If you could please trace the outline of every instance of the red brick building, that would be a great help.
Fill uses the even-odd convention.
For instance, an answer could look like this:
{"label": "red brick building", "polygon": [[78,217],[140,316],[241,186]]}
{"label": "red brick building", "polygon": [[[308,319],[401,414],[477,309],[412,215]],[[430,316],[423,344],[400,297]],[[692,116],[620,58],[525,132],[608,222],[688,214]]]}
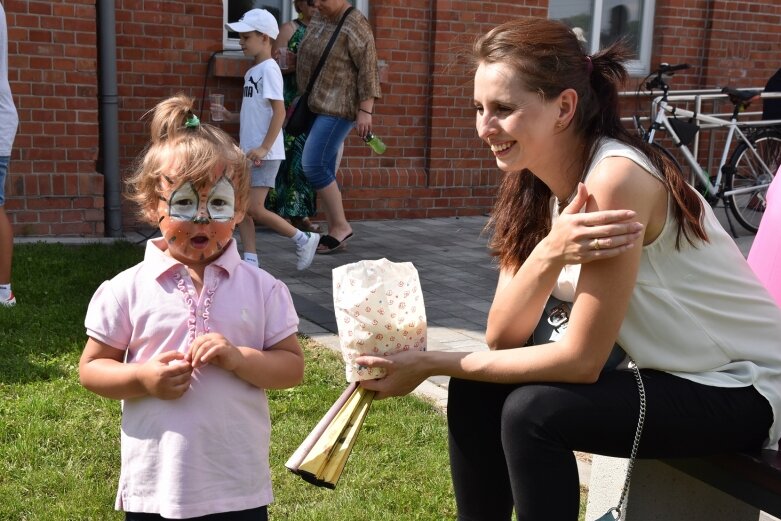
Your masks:
{"label": "red brick building", "polygon": [[[781,3],[777,0],[686,0],[624,1],[629,10],[614,0],[513,0],[497,1],[443,0],[357,0],[374,28],[379,57],[387,64],[383,84],[383,98],[376,104],[375,129],[389,147],[384,156],[376,156],[354,136],[349,137],[339,175],[349,219],[407,218],[482,214],[490,208],[499,174],[488,149],[476,138],[471,105],[471,73],[459,57],[476,35],[513,16],[570,17],[570,21],[585,21],[584,15],[564,12],[573,4],[585,4],[591,20],[605,12],[601,27],[620,22],[631,30],[643,32],[637,76],[660,62],[689,62],[694,68],[676,78],[676,88],[710,88],[728,84],[740,87],[760,87],[781,65]],[[7,209],[18,236],[116,235],[135,226],[134,207],[117,196],[118,183],[107,187],[108,170],[117,166],[122,175],[148,140],[142,115],[163,97],[182,91],[200,99],[212,89],[226,93],[226,106],[237,109],[245,60],[222,52],[227,37],[223,29],[226,6],[234,0],[5,0],[9,29],[9,75],[20,118],[7,189]],[[107,57],[115,53],[116,76],[101,83]],[[116,127],[117,153],[105,139],[109,125]],[[632,5],[650,6],[632,26]],[[106,220],[106,209],[114,200],[115,221]],[[105,41],[115,41],[116,51],[107,46]],[[635,89],[636,78],[626,89]]]}

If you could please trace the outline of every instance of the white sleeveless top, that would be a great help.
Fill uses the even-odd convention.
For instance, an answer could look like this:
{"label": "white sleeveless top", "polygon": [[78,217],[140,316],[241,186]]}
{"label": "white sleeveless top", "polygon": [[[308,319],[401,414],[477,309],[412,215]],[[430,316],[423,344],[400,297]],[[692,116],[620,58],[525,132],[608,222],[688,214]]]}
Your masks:
{"label": "white sleeveless top", "polygon": [[[675,249],[677,222],[669,202],[666,221],[660,235],[651,243],[643,247],[636,284],[617,341],[641,368],[662,370],[698,383],[721,387],[740,387],[752,385],[771,403],[774,418],[765,447],[776,448],[781,434],[781,310],[754,274],[735,243],[718,221],[709,204],[703,200],[704,212],[703,224],[709,239],[708,243],[696,242],[696,248],[682,238],[679,251]],[[603,158],[618,156],[628,158],[656,177],[661,176],[640,151],[614,140],[604,140],[599,145],[587,177]],[[566,266],[552,294],[563,300],[573,301],[580,266]],[[558,214],[555,200],[553,206],[554,220]]]}

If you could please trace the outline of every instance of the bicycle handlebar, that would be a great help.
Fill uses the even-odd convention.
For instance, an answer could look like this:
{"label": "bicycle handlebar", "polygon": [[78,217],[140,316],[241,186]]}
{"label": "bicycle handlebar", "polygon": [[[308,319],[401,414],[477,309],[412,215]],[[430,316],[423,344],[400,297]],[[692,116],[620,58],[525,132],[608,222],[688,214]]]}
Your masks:
{"label": "bicycle handlebar", "polygon": [[658,70],[655,73],[660,74],[670,73],[690,68],[689,64],[684,63],[677,65],[671,65],[667,63],[661,63]]}
{"label": "bicycle handlebar", "polygon": [[664,75],[671,75],[675,72],[690,68],[689,64],[684,63],[676,65],[671,65],[667,63],[661,63],[658,69],[651,74],[655,77],[646,83],[646,89],[653,90],[654,88],[661,87],[666,91],[667,87],[667,83]]}

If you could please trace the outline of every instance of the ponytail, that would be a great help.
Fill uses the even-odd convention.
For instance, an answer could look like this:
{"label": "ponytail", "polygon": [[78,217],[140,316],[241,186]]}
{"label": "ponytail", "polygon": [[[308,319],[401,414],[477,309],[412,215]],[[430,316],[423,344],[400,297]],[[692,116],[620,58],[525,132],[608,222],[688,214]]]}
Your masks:
{"label": "ponytail", "polygon": [[156,225],[151,215],[165,186],[187,180],[198,186],[213,180],[216,167],[224,167],[224,175],[230,179],[236,191],[236,209],[244,211],[248,202],[249,182],[249,167],[246,157],[231,137],[219,128],[200,122],[193,112],[194,99],[182,94],[178,94],[161,102],[144,116],[151,115],[150,130],[150,142],[135,162],[133,173],[127,181],[128,198],[138,204],[140,217],[148,223]]}

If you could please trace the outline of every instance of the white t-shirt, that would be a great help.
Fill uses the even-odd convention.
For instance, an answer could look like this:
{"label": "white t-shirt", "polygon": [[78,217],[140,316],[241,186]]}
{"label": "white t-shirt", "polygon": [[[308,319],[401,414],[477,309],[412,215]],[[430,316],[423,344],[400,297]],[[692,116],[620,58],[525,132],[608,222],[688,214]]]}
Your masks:
{"label": "white t-shirt", "polygon": [[0,5],[0,115],[0,156],[10,156],[14,139],[18,128],[18,115],[14,103],[8,79],[8,37],[5,11],[1,3]]}
{"label": "white t-shirt", "polygon": [[[781,432],[781,311],[754,274],[734,241],[720,224],[708,203],[703,199],[703,225],[709,238],[708,244],[697,241],[693,247],[682,237],[679,251],[675,249],[677,222],[669,201],[666,221],[659,236],[651,243],[643,246],[636,283],[617,340],[640,368],[658,369],[698,383],[720,387],[743,387],[752,385],[769,401],[775,417],[765,446],[776,449]],[[592,165],[608,157],[625,157],[636,163],[651,175],[660,176],[640,151],[614,140],[604,140],[599,146]],[[568,266],[561,274],[553,293],[558,299],[572,301],[580,270],[578,266]]]}
{"label": "white t-shirt", "polygon": [[[244,79],[243,96],[240,114],[240,147],[245,153],[261,145],[268,131],[273,112],[270,100],[283,100],[283,80],[280,68],[274,59],[268,59],[254,66],[246,72]],[[280,160],[285,159],[284,146],[282,132],[280,131],[267,155],[266,159],[273,160]]]}

